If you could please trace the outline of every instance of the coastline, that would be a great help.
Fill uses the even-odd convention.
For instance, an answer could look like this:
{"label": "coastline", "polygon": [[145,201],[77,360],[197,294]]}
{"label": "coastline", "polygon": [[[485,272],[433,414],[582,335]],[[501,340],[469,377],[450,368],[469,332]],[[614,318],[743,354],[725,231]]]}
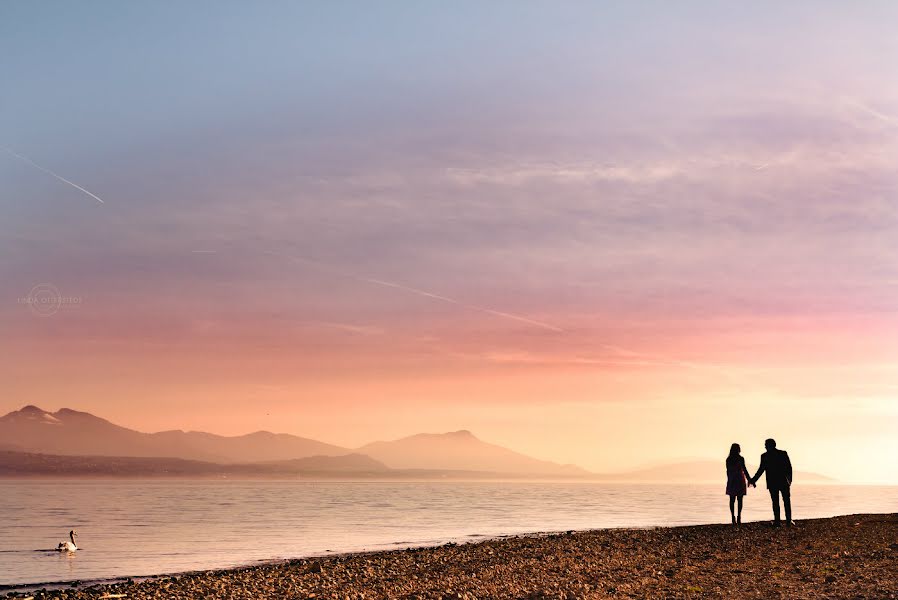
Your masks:
{"label": "coastline", "polygon": [[[802,521],[794,528],[774,528],[767,522],[746,523],[741,526],[707,525],[637,529],[606,529],[504,536],[472,542],[357,552],[283,560],[270,560],[232,568],[90,582],[73,587],[65,582],[4,586],[3,593],[17,597],[76,599],[125,597],[130,599],[193,598],[495,598],[746,597],[839,597],[898,598],[898,513],[851,515]],[[32,590],[25,593],[6,590]]]}

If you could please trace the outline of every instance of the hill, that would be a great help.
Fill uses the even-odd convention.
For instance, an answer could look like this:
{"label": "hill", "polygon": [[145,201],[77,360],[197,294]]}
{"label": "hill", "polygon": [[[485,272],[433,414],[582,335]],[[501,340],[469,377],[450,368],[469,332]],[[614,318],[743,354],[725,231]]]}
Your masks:
{"label": "hill", "polygon": [[337,456],[351,453],[348,449],[314,440],[286,434],[276,434],[262,431],[240,436],[230,437],[201,432],[167,431],[156,433],[144,433],[116,425],[92,414],[64,408],[54,413],[47,412],[35,406],[28,406],[0,417],[0,439],[6,449],[60,455],[126,456],[135,457],[173,458],[222,463],[244,463],[293,459],[312,456]]}
{"label": "hill", "polygon": [[533,458],[494,444],[484,442],[465,429],[457,432],[438,434],[418,434],[392,441],[374,442],[361,447],[356,451],[372,457],[395,469],[428,469],[470,471],[486,471],[509,474],[561,477],[584,477],[592,474],[574,465],[565,465]]}
{"label": "hill", "polygon": [[[332,473],[380,472],[391,476],[421,478],[588,477],[593,474],[574,466],[539,460],[481,440],[468,431],[439,434],[419,434],[393,441],[373,442],[353,451],[346,448],[292,435],[260,432],[230,437],[195,431],[169,431],[145,433],[123,427],[89,413],[64,408],[52,413],[32,405],[0,417],[0,449],[19,466],[6,465],[6,475],[34,470],[44,473],[100,473],[136,476],[161,473],[184,474],[232,473],[241,472],[237,465],[247,465],[245,472],[257,475],[269,472],[287,473],[316,471]],[[303,463],[305,459],[314,460],[315,464]]]}

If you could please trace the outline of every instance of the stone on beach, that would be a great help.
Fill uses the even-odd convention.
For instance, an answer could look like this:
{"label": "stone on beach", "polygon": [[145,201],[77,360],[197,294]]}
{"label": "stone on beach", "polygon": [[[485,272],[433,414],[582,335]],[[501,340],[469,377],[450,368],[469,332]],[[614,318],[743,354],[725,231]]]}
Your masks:
{"label": "stone on beach", "polygon": [[803,521],[801,527],[774,529],[767,523],[750,523],[738,528],[726,524],[671,528],[602,530],[517,536],[456,545],[289,560],[280,563],[162,577],[140,581],[34,593],[35,598],[96,599],[126,597],[130,600],[190,599],[197,598],[241,600],[312,598],[367,600],[394,598],[430,600],[477,600],[497,598],[570,600],[584,598],[898,598],[898,515],[860,515]]}

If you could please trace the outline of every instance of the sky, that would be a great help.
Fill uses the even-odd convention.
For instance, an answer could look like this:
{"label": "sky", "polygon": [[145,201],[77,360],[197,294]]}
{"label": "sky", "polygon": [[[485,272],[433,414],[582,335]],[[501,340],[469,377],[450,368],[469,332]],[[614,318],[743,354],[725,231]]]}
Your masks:
{"label": "sky", "polygon": [[851,481],[898,483],[898,76],[898,4],[891,2],[682,2],[313,2],[77,3],[0,2],[0,410],[78,408],[143,431],[195,429],[231,435],[265,428],[350,446],[417,433],[469,429],[483,439],[543,458],[609,472],[691,458],[723,458],[732,442],[741,443],[751,470],[768,436],[789,451],[796,468]]}

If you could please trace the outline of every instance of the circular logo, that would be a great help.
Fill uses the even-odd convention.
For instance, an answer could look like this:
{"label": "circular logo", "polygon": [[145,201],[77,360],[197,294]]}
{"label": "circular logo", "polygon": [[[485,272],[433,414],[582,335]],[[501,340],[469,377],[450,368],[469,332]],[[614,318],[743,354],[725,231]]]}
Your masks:
{"label": "circular logo", "polygon": [[59,291],[54,285],[47,283],[41,283],[32,288],[25,300],[32,312],[39,316],[49,316],[55,314],[59,309],[62,303],[62,297]]}

